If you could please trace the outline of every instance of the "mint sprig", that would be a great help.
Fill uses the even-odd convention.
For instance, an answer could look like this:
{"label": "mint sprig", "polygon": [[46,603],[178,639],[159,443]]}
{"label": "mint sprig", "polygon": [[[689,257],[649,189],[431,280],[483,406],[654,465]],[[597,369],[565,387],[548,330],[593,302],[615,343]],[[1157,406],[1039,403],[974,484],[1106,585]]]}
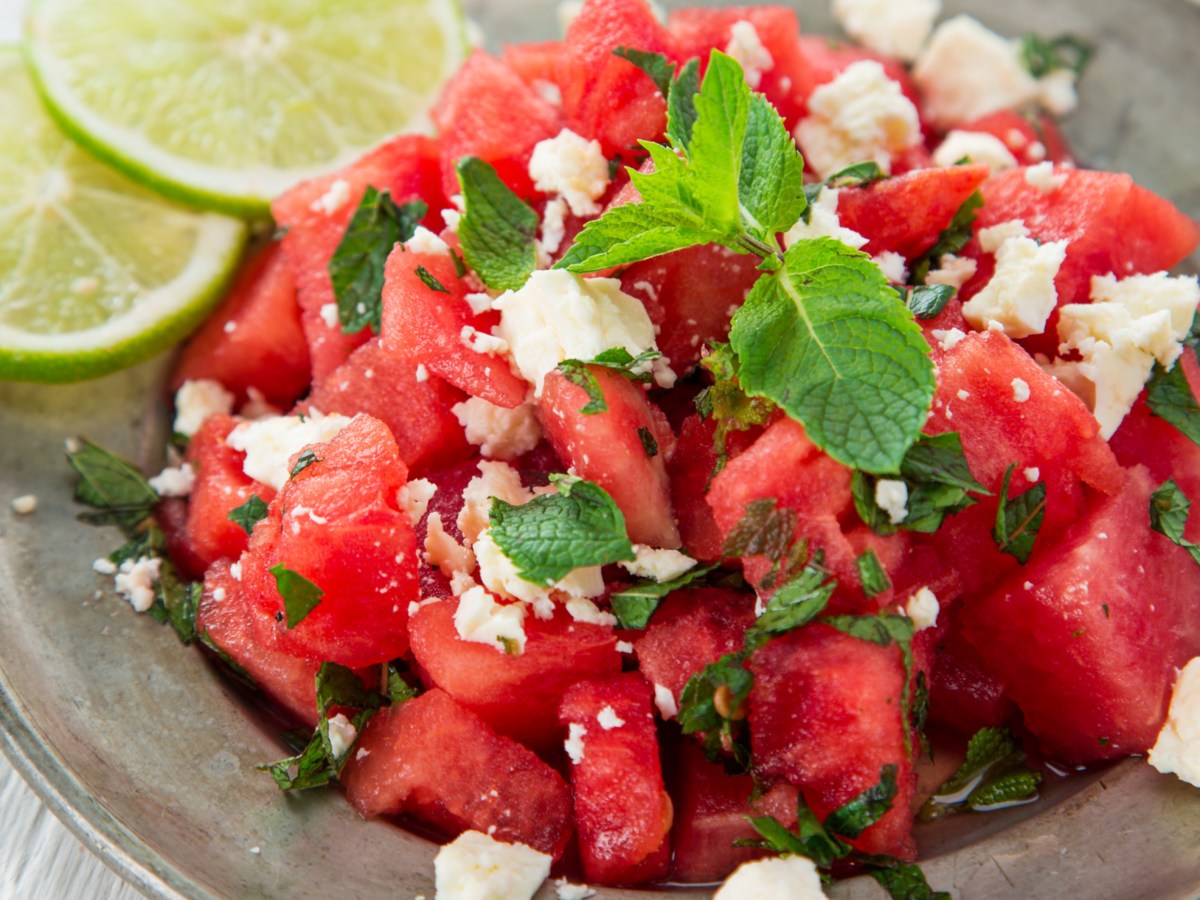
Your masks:
{"label": "mint sprig", "polygon": [[518,290],[536,267],[536,242],[538,217],[534,210],[504,184],[491,165],[477,157],[465,157],[457,164],[457,172],[465,203],[465,210],[459,225],[458,233],[466,262],[488,287],[498,290]]}
{"label": "mint sprig", "polygon": [[150,517],[160,497],[136,467],[107,450],[85,439],[79,439],[77,448],[67,453],[67,461],[79,476],[74,495],[75,501],[91,507],[96,511],[79,515],[80,520],[93,525],[117,525],[129,536]]}

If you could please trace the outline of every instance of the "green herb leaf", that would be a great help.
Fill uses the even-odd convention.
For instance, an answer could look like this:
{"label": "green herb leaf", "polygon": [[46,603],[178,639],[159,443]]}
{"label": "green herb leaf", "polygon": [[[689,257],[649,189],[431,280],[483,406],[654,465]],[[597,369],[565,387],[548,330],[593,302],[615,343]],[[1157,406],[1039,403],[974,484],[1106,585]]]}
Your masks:
{"label": "green herb leaf", "polygon": [[1023,38],[1021,48],[1021,58],[1029,72],[1036,78],[1040,78],[1056,70],[1065,69],[1081,75],[1095,53],[1095,48],[1092,44],[1072,35],[1064,35],[1049,39],[1030,32]]}
{"label": "green herb leaf", "polygon": [[419,695],[418,689],[411,685],[404,675],[404,665],[393,662],[388,665],[387,676],[387,688],[388,698],[394,706],[415,698]]}
{"label": "green herb leaf", "polygon": [[418,265],[415,270],[415,273],[425,286],[431,290],[437,292],[450,294],[450,291],[444,285],[423,266]]}
{"label": "green herb leaf", "polygon": [[790,855],[809,856],[808,849],[798,836],[791,832],[772,816],[756,817],[747,816],[746,819],[760,836],[762,840],[753,844],[773,851],[782,855]]}
{"label": "green herb leaf", "polygon": [[294,477],[307,468],[315,463],[322,461],[315,453],[312,449],[305,449],[299,455],[296,463],[290,472],[290,477]]}
{"label": "green herb leaf", "polygon": [[807,205],[803,177],[803,160],[797,151],[795,142],[775,107],[762,94],[753,94],[750,99],[739,178],[738,193],[746,231],[754,238],[769,245],[775,241],[775,235],[791,228],[800,217]]}
{"label": "green herb leaf", "polygon": [[823,185],[830,187],[837,188],[852,186],[864,187],[876,181],[887,179],[888,175],[874,160],[855,163],[835,173],[824,180]]}
{"label": "green herb leaf", "polygon": [[725,754],[731,754],[735,763],[744,769],[749,767],[750,755],[745,736],[745,704],[754,680],[751,672],[745,668],[746,650],[725,655],[696,674],[686,684],[680,698],[678,720],[685,734],[703,733],[703,742],[708,757],[715,761]]}
{"label": "green herb leaf", "polygon": [[920,433],[933,397],[935,381],[927,343],[910,313],[898,302],[879,269],[863,254],[827,237],[797,242],[787,252],[782,270],[759,278],[733,319],[730,342],[739,359],[739,381],[746,394],[767,397],[804,425],[809,438],[832,457],[852,467],[878,473],[895,472]]}
{"label": "green herb leaf", "polygon": [[1006,773],[977,787],[967,799],[967,806],[974,811],[989,811],[1033,802],[1038,799],[1038,792],[1043,780],[1042,773],[1029,770],[1020,770]]}
{"label": "green herb leaf", "polygon": [[952,895],[948,892],[933,890],[929,885],[921,868],[917,864],[897,862],[894,866],[871,868],[870,874],[888,893],[892,900],[951,900]]}
{"label": "green herb leaf", "polygon": [[203,592],[203,585],[198,582],[189,583],[181,578],[177,568],[165,560],[160,567],[158,583],[156,587],[157,597],[163,608],[166,622],[170,624],[183,644],[188,646],[197,639],[196,614]]}
{"label": "green herb leaf", "polygon": [[965,761],[954,774],[933,794],[919,812],[922,820],[931,820],[962,809],[983,811],[1035,800],[1042,775],[1026,768],[1024,751],[1008,729],[986,727],[977,732],[969,742]]}
{"label": "green herb leaf", "polygon": [[954,286],[943,284],[935,285],[918,285],[907,291],[906,304],[917,319],[926,320],[935,318],[942,313],[946,305],[956,292]]}
{"label": "green herb leaf", "polygon": [[66,453],[68,462],[80,478],[75,488],[74,499],[78,502],[94,508],[98,512],[81,514],[79,518],[90,524],[119,526],[129,535],[149,518],[160,498],[141,473],[131,464],[101,447],[85,439],[79,439],[79,449]]}
{"label": "green herb leaf", "polygon": [[613,51],[614,55],[626,60],[636,66],[649,76],[665,99],[669,97],[673,83],[676,64],[668,59],[664,54],[620,46]]}
{"label": "green herb leaf", "polygon": [[882,767],[879,783],[861,793],[829,815],[824,822],[825,828],[830,832],[852,839],[859,837],[866,829],[877,822],[892,808],[892,804],[897,792],[897,777],[898,767],[892,763]]}
{"label": "green herb leaf", "polygon": [[1014,463],[1007,468],[1003,479],[993,536],[998,548],[1002,551],[1011,555],[1024,565],[1032,552],[1036,538],[1045,515],[1046,505],[1046,484],[1040,481],[1023,493],[1010,498],[1008,494],[1008,488],[1015,467]]}
{"label": "green herb leaf", "polygon": [[536,267],[536,242],[538,219],[536,212],[503,183],[491,165],[475,157],[467,157],[458,162],[457,171],[465,202],[465,211],[459,225],[459,236],[466,261],[488,287],[498,290],[518,290]]}
{"label": "green herb leaf", "polygon": [[764,611],[747,631],[745,637],[745,646],[752,650],[760,646],[772,637],[797,629],[811,622],[824,611],[837,586],[836,580],[830,579],[828,571],[823,567],[822,555],[818,552],[802,569],[782,584],[770,598]]}
{"label": "green herb leaf", "polygon": [[622,628],[634,630],[644,629],[661,602],[668,594],[684,588],[704,579],[718,567],[709,566],[695,568],[672,580],[659,582],[649,579],[641,580],[627,588],[611,595],[610,599],[612,611]]}
{"label": "green herb leaf", "polygon": [[[1200,406],[1187,378],[1180,360],[1168,371],[1157,361],[1147,385],[1147,404],[1154,415],[1165,420],[1196,444],[1200,445]],[[1200,362],[1200,311],[1194,317],[1189,333],[1185,339],[1183,353],[1194,353],[1196,358]]]}
{"label": "green herb leaf", "polygon": [[351,707],[357,709],[377,709],[388,704],[388,700],[377,691],[365,687],[360,677],[352,670],[344,666],[330,662],[323,662],[319,668],[315,679],[317,704],[320,717],[324,718],[333,707]]}
{"label": "green herb leaf", "polygon": [[789,551],[793,544],[796,516],[795,512],[785,507],[778,507],[776,498],[761,498],[746,504],[742,517],[727,537],[721,551],[722,557],[738,557],[763,556],[779,565],[789,557]]}
{"label": "green herb leaf", "polygon": [[387,190],[381,191],[372,186],[368,186],[328,266],[342,330],[346,334],[356,333],[369,326],[377,334],[381,327],[383,282],[385,262],[397,243],[410,239],[427,211],[427,205],[419,200],[397,205]]}
{"label": "green herb leaf", "polygon": [[579,409],[585,416],[608,412],[608,406],[598,380],[590,370],[589,366],[597,366],[617,371],[634,381],[647,382],[652,378],[649,364],[662,356],[660,352],[654,349],[643,351],[636,358],[621,346],[604,351],[591,360],[566,359],[557,368],[571,383],[580,387],[588,394],[589,402]]}
{"label": "green herb leaf", "polygon": [[320,602],[325,592],[305,577],[281,564],[278,564],[268,570],[275,580],[277,589],[284,603],[287,629],[294,628],[304,620]]}
{"label": "green herb leaf", "polygon": [[723,468],[728,458],[727,445],[729,432],[746,430],[766,423],[777,407],[765,398],[748,396],[740,387],[737,380],[737,359],[728,343],[721,343],[714,346],[711,353],[700,364],[712,374],[713,383],[696,396],[695,406],[703,418],[716,420],[717,425],[714,435],[714,446],[717,462],[711,477],[715,477]]}
{"label": "green herb leaf", "polygon": [[872,549],[868,549],[856,558],[856,566],[864,592],[869,599],[886,592],[892,585],[889,578]]}
{"label": "green herb leaf", "polygon": [[241,527],[247,534],[251,534],[256,523],[266,517],[268,510],[268,505],[256,494],[252,494],[243,504],[231,510],[228,514],[228,519]]}
{"label": "green herb leaf", "polygon": [[932,247],[914,262],[910,271],[910,283],[917,285],[924,284],[930,270],[939,266],[943,256],[947,254],[956,254],[962,250],[972,238],[976,214],[984,202],[982,192],[976,191],[964,201],[946,228],[942,231]]}
{"label": "green herb leaf", "polygon": [[651,431],[644,427],[639,427],[637,431],[639,439],[642,445],[647,457],[652,459],[658,455],[659,451],[658,443]]}
{"label": "green herb leaf", "polygon": [[596,484],[561,476],[551,476],[551,480],[558,485],[558,493],[541,495],[520,506],[513,506],[498,498],[491,498],[490,517],[490,532],[497,545],[514,564],[521,578],[535,584],[550,586],[577,568],[607,564],[621,560],[631,561],[636,557],[627,535],[624,516],[610,495]]}
{"label": "green herb leaf", "polygon": [[697,115],[695,99],[701,88],[699,60],[693,58],[687,62],[675,77],[668,99],[668,119],[666,133],[670,144],[686,153],[689,148]]}
{"label": "green herb leaf", "polygon": [[1187,550],[1195,561],[1200,565],[1200,546],[1186,539],[1184,534],[1190,510],[1191,502],[1173,479],[1169,479],[1151,495],[1149,509],[1150,522],[1152,530],[1165,536],[1177,545]]}

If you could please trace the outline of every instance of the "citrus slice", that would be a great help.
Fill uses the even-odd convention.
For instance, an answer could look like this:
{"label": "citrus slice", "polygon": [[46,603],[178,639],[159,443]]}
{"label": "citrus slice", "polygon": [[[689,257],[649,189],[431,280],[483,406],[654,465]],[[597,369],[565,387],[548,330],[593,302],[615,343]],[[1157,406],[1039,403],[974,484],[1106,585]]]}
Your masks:
{"label": "citrus slice", "polygon": [[76,147],[46,115],[16,48],[0,48],[0,217],[0,379],[51,382],[73,381],[104,374],[145,359],[185,335],[213,305],[237,264],[247,229],[241,220],[180,206],[133,182]]}
{"label": "citrus slice", "polygon": [[246,0],[234,4],[205,0],[33,0],[26,18],[27,52],[37,84],[54,116],[74,139],[127,174],[171,196],[207,208],[248,216],[266,214],[269,201],[298,181],[349,163],[389,134],[429,128],[428,112],[443,81],[457,68],[466,51],[464,20],[456,0]]}

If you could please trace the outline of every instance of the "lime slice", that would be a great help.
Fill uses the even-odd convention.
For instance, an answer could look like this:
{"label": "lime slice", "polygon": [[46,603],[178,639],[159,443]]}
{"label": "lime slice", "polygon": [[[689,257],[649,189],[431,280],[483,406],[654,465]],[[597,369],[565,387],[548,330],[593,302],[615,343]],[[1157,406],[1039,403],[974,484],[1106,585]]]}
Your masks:
{"label": "lime slice", "polygon": [[0,48],[0,217],[0,379],[52,382],[81,380],[131,365],[169,346],[193,328],[215,302],[237,264],[247,228],[240,220],[198,211],[168,201],[87,155],[64,136],[43,110],[17,48]]}
{"label": "lime slice", "polygon": [[33,0],[26,19],[27,53],[39,88],[56,118],[74,139],[131,176],[171,196],[205,207],[246,216],[265,214],[269,201],[298,181],[348,163],[384,137],[402,131],[429,130],[428,112],[443,81],[457,68],[466,51],[464,19],[455,0],[162,0]]}

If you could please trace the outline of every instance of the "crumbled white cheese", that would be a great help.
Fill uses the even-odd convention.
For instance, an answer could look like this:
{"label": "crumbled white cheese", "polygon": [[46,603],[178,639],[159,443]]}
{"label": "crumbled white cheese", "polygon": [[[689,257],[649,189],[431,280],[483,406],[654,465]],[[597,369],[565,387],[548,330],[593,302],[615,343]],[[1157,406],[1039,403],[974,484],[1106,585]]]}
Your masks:
{"label": "crumbled white cheese", "polygon": [[1111,437],[1136,400],[1157,361],[1169,370],[1178,358],[1200,296],[1200,284],[1195,276],[1173,277],[1160,273],[1134,276],[1118,281],[1113,275],[1092,277],[1090,304],[1065,304],[1060,310],[1059,324],[1060,352],[1077,351],[1082,360],[1074,365],[1074,373],[1092,384],[1091,398],[1081,394],[1086,403],[1090,399],[1104,439]]}
{"label": "crumbled white cheese", "polygon": [[522,505],[534,495],[522,485],[519,473],[506,462],[484,460],[478,463],[480,475],[473,477],[462,491],[463,505],[457,519],[457,526],[469,545],[474,544],[488,523],[488,515],[491,497],[497,497],[511,505]]}
{"label": "crumbled white cheese", "polygon": [[521,289],[504,293],[494,301],[494,308],[501,311],[501,321],[496,333],[508,343],[514,363],[522,376],[535,385],[535,393],[540,396],[545,377],[565,359],[591,359],[610,348],[621,347],[635,357],[645,351],[656,348],[654,326],[640,301],[624,293],[619,280],[608,278],[581,278],[562,269],[535,271]]}
{"label": "crumbled white cheese", "polygon": [[908,274],[905,257],[898,253],[891,251],[886,251],[872,258],[872,262],[879,268],[890,283],[903,285],[907,282]]}
{"label": "crumbled white cheese", "polygon": [[695,559],[677,550],[653,548],[643,544],[634,544],[635,561],[622,561],[618,564],[635,577],[650,578],[658,582],[671,581],[693,568],[698,563]]}
{"label": "crumbled white cheese", "polygon": [[763,44],[754,24],[746,20],[739,20],[730,27],[730,39],[724,52],[740,64],[743,70],[745,80],[750,87],[756,89],[760,86],[763,74],[774,69],[774,60],[769,51]]}
{"label": "crumbled white cheese", "polygon": [[939,25],[917,60],[913,70],[913,77],[922,94],[925,116],[935,127],[946,129],[999,110],[1017,108],[1035,100],[1039,87],[1021,60],[1019,44],[992,31],[970,16],[959,15]]}
{"label": "crumbled white cheese", "polygon": [[1065,68],[1059,68],[1051,71],[1037,80],[1037,99],[1039,104],[1053,116],[1062,117],[1074,111],[1078,105],[1076,86],[1077,75],[1075,71]]}
{"label": "crumbled white cheese", "polygon": [[1031,483],[1035,483],[1039,481],[1040,477],[1040,468],[1036,467],[1028,467],[1023,470],[1023,473],[1026,479]]}
{"label": "crumbled white cheese", "polygon": [[965,158],[972,162],[987,164],[993,173],[1017,167],[1019,162],[1002,140],[991,134],[984,132],[960,130],[956,129],[949,132],[933,153],[932,158],[935,165],[941,167],[952,167]]}
{"label": "crumbled white cheese", "polygon": [[410,239],[404,245],[407,251],[426,254],[448,253],[450,248],[442,238],[424,226],[418,225]]}
{"label": "crumbled white cheese", "polygon": [[935,329],[931,331],[931,336],[939,342],[939,348],[945,352],[949,352],[961,341],[966,338],[966,333],[957,328],[951,328],[949,329]]}
{"label": "crumbled white cheese", "polygon": [[92,565],[93,570],[97,573],[103,575],[113,575],[117,572],[117,568],[116,564],[106,557],[95,559]]}
{"label": "crumbled white cheese", "polygon": [[438,490],[437,485],[426,479],[413,479],[400,488],[397,493],[397,503],[400,509],[404,510],[409,516],[414,525],[424,517],[429,503]]}
{"label": "crumbled white cheese", "polygon": [[587,900],[596,896],[596,892],[587,885],[581,885],[571,884],[566,877],[561,877],[554,882],[558,900]]}
{"label": "crumbled white cheese", "polygon": [[1164,774],[1173,773],[1189,784],[1200,787],[1200,656],[1190,660],[1177,675],[1167,719],[1148,755],[1148,763]]}
{"label": "crumbled white cheese", "polygon": [[158,475],[148,479],[148,484],[162,497],[184,497],[190,495],[195,483],[195,474],[190,463],[184,462],[181,466],[164,468]]}
{"label": "crumbled white cheese", "polygon": [[626,723],[619,716],[611,705],[606,705],[600,711],[597,716],[597,723],[605,730],[611,730],[621,727]]}
{"label": "crumbled white cheese", "polygon": [[159,579],[162,560],[156,557],[142,557],[135,560],[129,559],[122,562],[115,574],[114,582],[116,591],[128,601],[136,612],[146,612],[153,604],[156,598],[155,586]]}
{"label": "crumbled white cheese", "polygon": [[38,503],[38,498],[32,494],[15,497],[10,504],[12,511],[19,515],[28,515],[32,513],[37,509]]}
{"label": "crumbled white cheese", "polygon": [[926,283],[931,285],[942,284],[951,286],[958,290],[975,275],[977,268],[976,261],[968,257],[960,257],[953,254],[944,254],[941,258],[939,268],[929,272],[926,278]]}
{"label": "crumbled white cheese", "polygon": [[785,246],[789,247],[801,240],[823,237],[830,237],[840,241],[855,249],[859,249],[868,243],[868,239],[855,231],[842,226],[838,214],[838,189],[824,188],[820,192],[816,200],[809,205],[809,221],[799,220],[784,236]]}
{"label": "crumbled white cheese", "polygon": [[[554,583],[550,589],[526,580],[519,575],[515,565],[493,540],[486,528],[474,543],[473,548],[479,567],[479,580],[490,590],[500,596],[535,603],[546,598],[551,590],[556,590],[568,595],[571,600],[585,600],[605,593],[600,567],[594,566],[575,569],[562,579]],[[594,621],[603,616],[607,616],[610,623],[613,618],[596,610],[591,617]],[[587,617],[587,612],[580,607],[581,615]]]}
{"label": "crumbled white cheese", "polygon": [[247,395],[247,401],[238,409],[238,415],[243,419],[256,419],[281,415],[283,411],[269,402],[260,390],[251,386],[246,389]]}
{"label": "crumbled white cheese", "polygon": [[229,570],[231,577],[240,582],[242,579],[242,572],[240,561],[230,564]]}
{"label": "crumbled white cheese", "polygon": [[1068,180],[1068,176],[1065,172],[1055,173],[1054,162],[1046,161],[1026,168],[1024,175],[1026,183],[1035,188],[1044,194],[1051,194],[1062,188]]}
{"label": "crumbled white cheese", "polygon": [[915,59],[932,31],[934,21],[941,10],[941,0],[833,0],[833,12],[845,32],[865,46],[881,54],[910,62]]}
{"label": "crumbled white cheese", "polygon": [[357,729],[344,714],[340,713],[326,720],[330,745],[334,758],[339,760],[345,756],[356,740],[358,735]]}
{"label": "crumbled white cheese", "polygon": [[624,654],[630,654],[634,653],[634,646],[631,642],[625,641],[617,641],[615,646],[617,651]]}
{"label": "crumbled white cheese", "polygon": [[912,620],[915,631],[920,631],[936,625],[940,609],[940,604],[935,594],[927,587],[922,587],[909,598],[905,606],[905,614]]}
{"label": "crumbled white cheese", "polygon": [[440,849],[434,863],[437,900],[530,900],[550,873],[551,857],[521,843],[504,843],[478,831],[467,831]]}
{"label": "crumbled white cheese", "polygon": [[313,212],[320,212],[327,216],[331,216],[345,205],[350,200],[350,185],[346,180],[339,178],[334,180],[324,194],[319,197],[309,206]]}
{"label": "crumbled white cheese", "polygon": [[813,862],[804,856],[793,855],[784,857],[761,859],[744,863],[735,870],[713,896],[713,900],[818,900],[825,897],[819,872]]}
{"label": "crumbled white cheese", "polygon": [[568,204],[573,214],[580,216],[591,216],[601,211],[597,201],[607,190],[610,179],[608,162],[598,141],[587,139],[565,127],[556,137],[541,141],[535,146],[529,161],[529,174],[537,189],[546,193],[560,195]]}
{"label": "crumbled white cheese", "polygon": [[419,363],[416,367],[414,375],[415,381],[418,383],[423,383],[428,381],[429,375],[427,367],[423,363]]}
{"label": "crumbled white cheese", "polygon": [[254,480],[280,490],[287,481],[291,474],[290,459],[307,447],[333,439],[352,419],[339,414],[323,415],[313,409],[305,416],[279,416],[241,423],[232,430],[225,441],[227,445],[246,454],[243,464],[243,472]]}
{"label": "crumbled white cheese", "polygon": [[322,305],[319,309],[319,316],[329,329],[338,329],[340,325],[339,309],[336,303],[330,302]]}
{"label": "crumbled white cheese", "polygon": [[1015,378],[1011,380],[1011,385],[1013,392],[1013,397],[1016,402],[1021,403],[1027,402],[1031,395],[1031,391],[1027,382],[1020,378]]}
{"label": "crumbled white cheese", "polygon": [[[565,235],[565,217],[567,209],[567,202],[561,197],[555,197],[546,203],[541,224],[541,234],[537,247],[539,263],[539,267],[548,267],[552,257],[560,248]],[[491,299],[489,294],[489,309]]]}
{"label": "crumbled white cheese", "polygon": [[1054,280],[1066,256],[1067,240],[1039,243],[1028,236],[1028,231],[1018,219],[980,231],[979,238],[984,251],[995,253],[995,271],[989,283],[961,307],[964,318],[974,327],[981,330],[1001,330],[1011,338],[1017,339],[1041,333],[1057,302],[1057,291]]}
{"label": "crumbled white cheese", "polygon": [[665,719],[671,719],[676,717],[678,713],[678,706],[675,698],[671,690],[667,687],[658,683],[653,684],[654,692],[654,702],[661,715]]}
{"label": "crumbled white cheese", "polygon": [[568,737],[564,743],[564,747],[573,764],[578,765],[583,761],[585,751],[583,738],[586,733],[586,726],[576,723],[570,723],[568,730]]}
{"label": "crumbled white cheese", "polygon": [[474,568],[475,560],[471,549],[462,545],[445,530],[439,513],[435,511],[429,513],[426,523],[427,532],[424,546],[426,562],[438,568],[448,578],[459,572],[471,572]]}
{"label": "crumbled white cheese", "polygon": [[888,77],[882,65],[874,60],[863,60],[850,65],[831,81],[818,87],[809,98],[808,113],[794,131],[807,165],[823,179],[854,163],[874,160],[885,173],[890,173],[894,155],[921,142],[922,135],[918,113],[897,82]]}
{"label": "crumbled white cheese", "polygon": [[460,336],[461,343],[472,351],[485,355],[505,355],[509,349],[509,345],[503,338],[477,330],[472,326],[466,325],[461,327]]}
{"label": "crumbled white cheese", "polygon": [[891,479],[880,479],[876,484],[874,495],[876,505],[882,510],[887,513],[892,524],[898,524],[904,521],[908,514],[907,506],[908,494],[907,484],[903,481]]}
{"label": "crumbled white cheese", "polygon": [[[581,623],[611,627],[615,627],[618,623],[616,617],[610,613],[601,610],[592,600],[584,596],[572,595],[567,597],[564,604],[568,613],[573,620]],[[572,573],[595,571],[597,580],[599,579],[599,567],[593,569],[577,569]]]}
{"label": "crumbled white cheese", "polygon": [[467,441],[479,447],[483,456],[505,460],[513,460],[537,446],[542,435],[534,404],[524,404],[513,409],[497,406],[482,398],[471,397],[454,405],[451,410],[465,430]]}
{"label": "crumbled white cheese", "polygon": [[462,593],[454,618],[455,628],[460,638],[466,641],[490,645],[500,652],[513,652],[517,655],[523,652],[526,644],[526,635],[523,625],[527,608],[521,603],[498,604],[490,593],[480,586],[476,586]]}
{"label": "crumbled white cheese", "polygon": [[173,426],[174,432],[190,437],[194,435],[209,416],[221,413],[229,413],[234,409],[235,397],[218,382],[210,379],[186,380],[176,394],[175,401],[176,415]]}

